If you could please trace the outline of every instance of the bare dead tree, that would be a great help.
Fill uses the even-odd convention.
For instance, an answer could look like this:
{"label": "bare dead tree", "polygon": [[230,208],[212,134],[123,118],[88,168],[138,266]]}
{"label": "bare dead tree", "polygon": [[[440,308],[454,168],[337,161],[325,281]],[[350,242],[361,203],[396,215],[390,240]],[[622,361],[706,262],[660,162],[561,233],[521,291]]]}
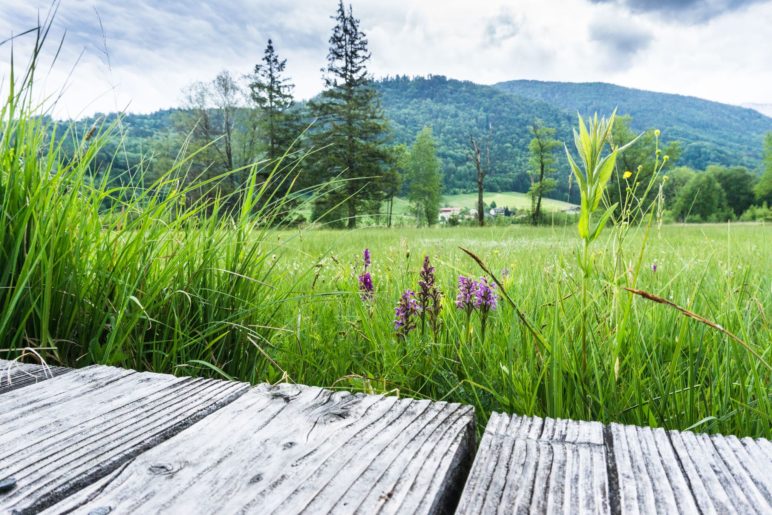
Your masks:
{"label": "bare dead tree", "polygon": [[[483,202],[484,190],[484,179],[487,173],[490,169],[490,123],[489,125],[489,133],[484,144],[484,148],[481,148],[480,144],[474,136],[470,136],[470,141],[472,152],[471,157],[475,165],[478,194],[477,208],[478,224],[481,227],[485,225],[484,200]],[[483,165],[483,152],[484,154],[485,163]]]}

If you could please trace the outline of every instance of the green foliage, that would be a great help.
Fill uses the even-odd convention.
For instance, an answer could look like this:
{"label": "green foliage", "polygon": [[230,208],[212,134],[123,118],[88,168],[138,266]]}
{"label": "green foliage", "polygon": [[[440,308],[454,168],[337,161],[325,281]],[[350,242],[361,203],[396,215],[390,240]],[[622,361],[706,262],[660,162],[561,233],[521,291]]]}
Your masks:
{"label": "green foliage", "polygon": [[536,119],[530,127],[533,138],[529,144],[531,185],[529,189],[529,194],[532,200],[531,216],[533,225],[537,224],[541,219],[541,208],[542,198],[556,188],[558,182],[552,176],[557,172],[556,165],[557,160],[555,152],[560,146],[560,142],[554,138],[556,132],[555,128],[545,127],[541,121]]}
{"label": "green foliage", "polygon": [[679,166],[668,171],[663,178],[663,191],[665,206],[668,209],[672,209],[675,205],[681,191],[686,185],[696,174],[700,173],[689,167],[683,166]]}
{"label": "green foliage", "polygon": [[429,226],[437,224],[441,198],[441,182],[440,163],[437,157],[436,144],[433,138],[431,127],[424,127],[417,135],[410,153],[408,189],[408,198],[413,205],[419,225],[426,222]]}
{"label": "green foliage", "polygon": [[753,169],[757,166],[761,158],[760,146],[765,133],[772,131],[772,119],[753,110],[686,96],[659,93],[622,87],[604,83],[571,83],[518,80],[495,84],[495,88],[508,93],[547,103],[567,112],[587,114],[596,112],[608,115],[614,111],[631,114],[634,119],[633,128],[639,132],[654,127],[659,128],[667,139],[661,143],[665,149],[671,141],[680,142],[681,154],[679,160],[680,164],[703,170],[710,164],[729,166],[741,165]]}
{"label": "green foliage", "polygon": [[673,213],[679,220],[701,222],[711,221],[715,222],[724,221],[732,217],[731,211],[727,202],[726,195],[719,182],[713,175],[703,173],[693,176],[679,193],[673,208]]}
{"label": "green foliage", "polygon": [[665,172],[680,156],[680,146],[678,142],[670,142],[665,149],[660,148],[660,130],[650,129],[638,134],[632,128],[633,117],[626,115],[617,117],[611,135],[611,139],[615,145],[627,148],[619,154],[614,174],[609,182],[608,191],[609,202],[618,203],[619,207],[615,215],[618,220],[630,218],[630,213],[623,213],[623,206],[629,206],[628,200],[635,199],[637,203],[645,204],[654,201],[658,193],[658,179],[661,172]]}
{"label": "green foliage", "polygon": [[292,95],[293,86],[283,74],[286,67],[286,59],[280,59],[274,47],[271,39],[269,38],[261,64],[256,64],[253,73],[250,77],[249,89],[251,100],[258,109],[258,129],[257,138],[261,143],[260,147],[265,149],[265,157],[270,162],[275,162],[284,156],[287,151],[292,149],[293,144],[302,131],[300,124],[299,113],[293,110],[294,102]]}
{"label": "green foliage", "polygon": [[347,13],[341,0],[335,18],[336,24],[333,29],[324,80],[326,89],[310,103],[311,114],[317,121],[311,133],[311,142],[318,150],[314,155],[314,176],[332,186],[315,203],[314,218],[336,226],[344,225],[354,229],[363,210],[372,213],[377,212],[386,189],[380,180],[388,166],[391,155],[384,145],[390,132],[380,104],[379,96],[366,67],[370,58],[365,35],[359,28],[359,20],[354,18],[350,5]]}
{"label": "green foliage", "polygon": [[[195,186],[196,190],[210,189],[190,203],[191,192],[171,169],[143,189],[112,185],[105,174],[95,181],[93,171],[98,157],[119,127],[117,123],[80,138],[68,128],[36,115],[32,82],[17,84],[11,78],[9,96],[0,107],[0,215],[4,221],[0,226],[0,336],[5,357],[17,355],[30,347],[45,360],[76,366],[102,362],[136,369],[211,375],[211,369],[197,364],[204,361],[234,376],[253,380],[275,372],[261,348],[275,334],[276,314],[289,292],[274,265],[277,256],[263,249],[272,212],[260,207],[263,190],[254,171],[246,177],[244,191],[239,193],[239,212],[224,217],[225,207],[231,204],[227,196],[207,194],[231,178],[226,175]],[[64,149],[64,141],[75,147]]]}
{"label": "green foliage", "polygon": [[604,150],[609,141],[615,118],[615,112],[609,119],[599,118],[596,113],[589,121],[589,127],[585,125],[584,119],[579,115],[578,131],[574,129],[574,143],[581,162],[582,168],[577,165],[567,148],[564,149],[581,194],[580,216],[578,224],[578,231],[586,247],[597,238],[616,207],[612,205],[603,213],[593,228],[592,215],[597,211],[604,196],[606,186],[611,177],[619,150],[618,148],[612,148],[611,152],[603,156]]}
{"label": "green foliage", "polygon": [[761,177],[757,183],[754,191],[756,199],[759,203],[766,203],[772,206],[772,132],[768,132],[765,136]]}
{"label": "green foliage", "polygon": [[765,203],[761,204],[763,205],[749,207],[742,215],[740,218],[741,221],[753,221],[772,222],[772,208]]}
{"label": "green foliage", "polygon": [[754,190],[757,178],[744,167],[728,167],[712,165],[707,168],[705,172],[715,178],[725,193],[727,205],[733,211],[735,216],[739,216],[749,208],[754,202],[755,197]]}
{"label": "green foliage", "polygon": [[[377,81],[375,85],[381,94],[385,114],[390,121],[397,142],[410,144],[418,131],[428,124],[432,126],[439,159],[442,163],[443,191],[446,195],[476,191],[476,172],[474,164],[469,158],[469,137],[490,133],[491,169],[485,179],[485,190],[491,192],[526,191],[530,188],[528,147],[532,136],[528,129],[535,117],[541,119],[545,125],[556,129],[556,138],[563,141],[569,139],[572,116],[544,103],[510,95],[491,87],[434,76],[410,78],[399,76]],[[563,156],[558,156],[557,188],[551,193],[552,197],[567,200],[569,170]]]}

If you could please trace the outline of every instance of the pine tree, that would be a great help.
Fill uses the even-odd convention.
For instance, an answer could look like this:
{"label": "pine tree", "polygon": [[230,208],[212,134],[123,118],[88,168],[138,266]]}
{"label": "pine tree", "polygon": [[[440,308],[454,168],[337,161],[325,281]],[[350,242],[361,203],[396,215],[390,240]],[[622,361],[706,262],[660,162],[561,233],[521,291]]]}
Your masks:
{"label": "pine tree", "polygon": [[529,145],[531,173],[531,186],[529,192],[532,202],[532,222],[535,226],[539,222],[541,215],[541,204],[543,196],[553,190],[557,184],[556,180],[548,176],[555,174],[557,170],[555,166],[556,160],[555,152],[561,143],[554,138],[556,132],[554,128],[545,127],[540,120],[536,120],[530,127],[533,138]]}
{"label": "pine tree", "polygon": [[414,207],[419,224],[424,222],[431,226],[435,224],[438,220],[441,197],[441,186],[440,163],[437,157],[436,143],[433,138],[431,127],[424,127],[417,136],[411,150],[410,161],[410,171],[409,198]]}
{"label": "pine tree", "polygon": [[281,158],[290,148],[300,132],[297,118],[292,111],[294,103],[292,92],[294,86],[288,79],[283,76],[286,66],[286,59],[280,59],[270,38],[269,39],[262,59],[262,63],[255,65],[249,86],[251,99],[260,111],[259,116],[261,133],[267,159],[272,162]]}
{"label": "pine tree", "polygon": [[341,0],[338,7],[332,34],[324,79],[325,89],[318,98],[310,103],[311,113],[317,120],[315,128],[311,135],[313,145],[318,151],[314,153],[317,179],[328,184],[328,188],[315,204],[315,218],[324,220],[333,225],[340,225],[345,218],[347,228],[354,228],[363,209],[376,210],[386,196],[383,176],[390,157],[384,143],[389,131],[378,96],[366,67],[371,56],[365,35],[359,28],[359,20],[354,18],[351,6],[346,10]]}

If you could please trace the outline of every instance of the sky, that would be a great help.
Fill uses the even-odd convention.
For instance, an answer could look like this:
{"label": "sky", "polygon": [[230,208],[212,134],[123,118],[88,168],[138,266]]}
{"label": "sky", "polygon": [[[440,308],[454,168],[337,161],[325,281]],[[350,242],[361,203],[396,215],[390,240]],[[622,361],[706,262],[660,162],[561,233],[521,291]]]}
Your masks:
{"label": "sky", "polygon": [[[609,82],[625,86],[694,96],[731,104],[772,104],[772,0],[352,0],[353,11],[367,36],[372,54],[370,70],[376,78],[388,75],[439,75],[487,84],[516,79]],[[249,73],[262,56],[268,38],[272,38],[280,56],[287,59],[287,70],[298,98],[310,98],[322,89],[321,69],[325,63],[337,0],[232,0],[228,2],[185,0],[61,0],[43,54],[43,66],[39,67],[38,95],[59,98],[54,114],[69,119],[107,111],[148,112],[181,105],[185,86],[195,81],[209,81],[223,69],[240,78]],[[0,0],[0,42],[34,27],[49,14],[52,0]],[[28,58],[33,40],[31,34],[19,36],[0,45],[0,89],[8,87],[11,53],[18,67]],[[49,66],[64,37],[56,62]]]}

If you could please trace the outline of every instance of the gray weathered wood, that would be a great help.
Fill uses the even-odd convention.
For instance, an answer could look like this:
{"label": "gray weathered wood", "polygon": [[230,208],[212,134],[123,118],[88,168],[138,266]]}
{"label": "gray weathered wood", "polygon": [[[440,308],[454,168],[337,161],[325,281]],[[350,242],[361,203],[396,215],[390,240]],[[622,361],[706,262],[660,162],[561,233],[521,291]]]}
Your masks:
{"label": "gray weathered wood", "polygon": [[547,512],[552,513],[609,512],[608,483],[602,425],[598,423],[511,416],[494,413],[488,423],[458,508],[457,513],[510,513]]}
{"label": "gray weathered wood", "polygon": [[1,394],[39,382],[60,375],[69,371],[71,369],[60,367],[22,363],[15,361],[9,361],[0,359],[0,394]]}
{"label": "gray weathered wood", "polygon": [[460,502],[458,513],[686,513],[772,513],[772,444],[767,440],[671,431],[615,424],[604,426],[594,423],[501,415],[494,413],[487,426]]}
{"label": "gray weathered wood", "polygon": [[52,507],[48,512],[103,513],[262,513],[439,513],[453,510],[474,451],[474,423],[473,408],[456,404],[329,391],[317,388],[284,384],[276,386],[261,385],[172,438],[141,455],[107,477]]}
{"label": "gray weathered wood", "polygon": [[168,375],[141,373],[109,367],[96,366],[73,371],[37,384],[9,392],[0,397],[0,479],[14,478],[16,485],[10,492],[0,495],[0,511],[33,512],[53,503],[104,476],[145,450],[168,438],[247,391],[248,385],[241,383],[202,379],[180,378]]}
{"label": "gray weathered wood", "polygon": [[[758,447],[769,443],[768,441],[747,439],[741,444],[736,438],[729,436],[700,434],[671,431],[669,435],[689,482],[696,501],[703,513],[772,513],[772,501],[769,474],[772,469],[772,459],[762,452],[752,452]],[[738,460],[739,455],[743,461]]]}

